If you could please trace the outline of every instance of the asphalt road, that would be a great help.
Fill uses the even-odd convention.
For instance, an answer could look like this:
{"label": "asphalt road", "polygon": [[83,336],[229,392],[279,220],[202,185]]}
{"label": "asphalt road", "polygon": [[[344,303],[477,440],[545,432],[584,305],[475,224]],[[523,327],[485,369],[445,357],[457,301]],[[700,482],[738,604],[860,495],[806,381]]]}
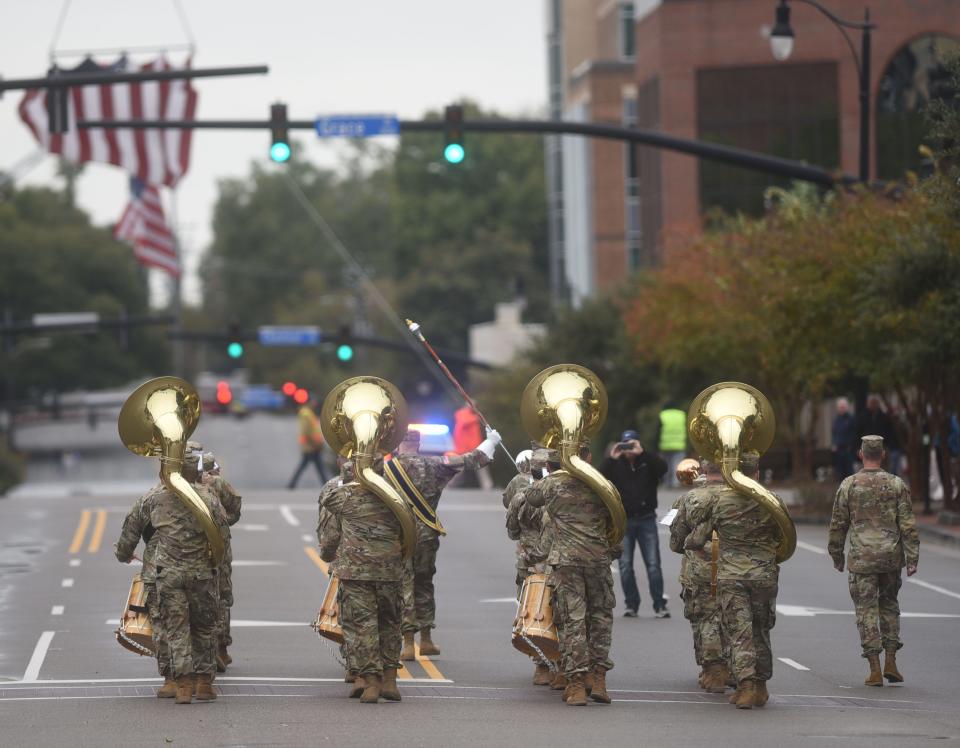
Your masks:
{"label": "asphalt road", "polygon": [[403,703],[369,706],[347,699],[341,670],[330,649],[306,625],[316,615],[325,582],[314,556],[315,491],[247,492],[242,518],[234,531],[235,589],[233,666],[217,682],[222,696],[214,703],[179,706],[153,697],[158,683],[152,661],[119,648],[112,635],[135,569],[115,562],[111,549],[132,496],[105,492],[86,496],[29,492],[0,500],[0,743],[4,746],[102,746],[505,745],[652,745],[905,746],[928,740],[960,740],[956,673],[960,660],[960,552],[924,544],[916,583],[905,583],[901,595],[905,644],[900,657],[905,685],[868,690],[844,575],[834,572],[824,552],[823,528],[800,528],[800,549],[782,570],[779,616],[773,636],[776,662],[767,708],[738,712],[722,696],[702,694],[697,687],[689,627],[682,617],[676,579],[680,560],[661,545],[673,619],[654,620],[646,592],[639,619],[624,619],[618,606],[612,655],[617,667],[607,677],[615,703],[573,709],[562,704],[557,693],[529,685],[532,665],[509,645],[514,605],[512,544],[505,538],[499,495],[475,490],[449,491],[439,512],[449,532],[439,553],[437,641],[443,654],[411,664],[402,685]]}

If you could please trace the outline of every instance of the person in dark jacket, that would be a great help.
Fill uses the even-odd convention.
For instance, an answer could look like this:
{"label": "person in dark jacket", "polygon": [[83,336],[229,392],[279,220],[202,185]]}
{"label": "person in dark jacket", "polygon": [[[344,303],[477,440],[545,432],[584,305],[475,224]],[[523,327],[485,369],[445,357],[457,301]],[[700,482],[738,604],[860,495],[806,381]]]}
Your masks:
{"label": "person in dark jacket", "polygon": [[601,466],[600,471],[619,490],[627,518],[627,527],[623,542],[623,549],[619,562],[619,572],[625,598],[625,617],[636,617],[640,604],[640,595],[633,566],[635,547],[639,545],[646,570],[655,616],[659,618],[670,618],[663,592],[663,581],[656,518],[658,484],[668,470],[667,463],[657,455],[643,449],[635,430],[626,430]]}
{"label": "person in dark jacket", "polygon": [[831,449],[833,453],[835,477],[839,482],[853,474],[854,461],[858,447],[857,440],[857,426],[856,421],[850,410],[849,400],[841,397],[836,400],[836,415],[831,426]]}
{"label": "person in dark jacket", "polygon": [[858,427],[858,439],[868,435],[877,435],[882,437],[889,464],[890,472],[896,476],[901,451],[899,440],[892,418],[881,406],[881,399],[878,394],[872,393],[867,397],[864,413],[858,415],[857,421]]}

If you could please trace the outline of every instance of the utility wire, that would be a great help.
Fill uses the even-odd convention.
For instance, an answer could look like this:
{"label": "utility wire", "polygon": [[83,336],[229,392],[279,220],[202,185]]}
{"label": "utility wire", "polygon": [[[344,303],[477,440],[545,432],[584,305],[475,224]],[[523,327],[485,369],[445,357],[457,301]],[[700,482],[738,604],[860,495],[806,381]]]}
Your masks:
{"label": "utility wire", "polygon": [[196,50],[196,42],[190,26],[188,18],[181,4],[180,0],[172,0],[173,5],[177,14],[182,28],[189,44],[191,58]]}
{"label": "utility wire", "polygon": [[55,63],[56,47],[58,41],[72,0],[63,0],[58,18],[54,29],[53,36],[50,43],[49,52],[51,66]]}

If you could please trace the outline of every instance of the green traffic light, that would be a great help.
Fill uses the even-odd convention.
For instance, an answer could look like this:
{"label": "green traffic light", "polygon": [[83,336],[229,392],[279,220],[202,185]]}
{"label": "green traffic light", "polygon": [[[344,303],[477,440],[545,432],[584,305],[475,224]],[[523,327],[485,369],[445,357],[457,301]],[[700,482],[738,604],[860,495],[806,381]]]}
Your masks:
{"label": "green traffic light", "polygon": [[228,356],[231,358],[236,359],[240,358],[244,354],[244,349],[242,343],[238,342],[232,342],[228,344],[227,349]]}
{"label": "green traffic light", "polygon": [[283,141],[273,142],[270,151],[270,156],[273,161],[278,162],[285,162],[290,159],[291,151],[289,144]]}
{"label": "green traffic light", "polygon": [[465,157],[465,149],[460,143],[449,143],[444,150],[444,158],[450,163],[457,164],[462,162]]}
{"label": "green traffic light", "polygon": [[342,344],[337,347],[336,354],[338,359],[343,362],[350,361],[353,357],[354,354],[353,347],[347,344]]}

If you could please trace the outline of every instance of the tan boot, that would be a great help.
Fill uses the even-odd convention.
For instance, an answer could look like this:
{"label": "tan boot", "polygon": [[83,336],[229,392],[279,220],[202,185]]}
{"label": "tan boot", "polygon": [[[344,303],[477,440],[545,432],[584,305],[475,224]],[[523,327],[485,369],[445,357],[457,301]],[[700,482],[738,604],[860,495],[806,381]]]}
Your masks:
{"label": "tan boot", "polygon": [[157,698],[175,698],[177,691],[177,681],[169,677],[165,677],[164,683],[162,687],[157,690]]}
{"label": "tan boot", "polygon": [[198,701],[209,701],[216,700],[217,696],[216,692],[212,689],[213,675],[209,674],[198,674],[196,678],[196,697]]}
{"label": "tan boot", "polygon": [[542,664],[536,664],[533,680],[533,685],[542,686],[550,686],[552,678],[549,666]]}
{"label": "tan boot", "polygon": [[896,660],[896,650],[892,649],[886,649],[885,654],[883,673],[884,677],[891,683],[901,683],[905,680],[902,675],[898,670]]}
{"label": "tan boot", "polygon": [[584,683],[584,673],[577,673],[569,679],[569,685],[565,693],[565,701],[567,705],[576,706],[582,706],[587,704],[587,695]]}
{"label": "tan boot", "polygon": [[226,672],[227,665],[218,652],[215,656],[216,672],[218,673],[222,673]]}
{"label": "tan boot", "polygon": [[233,660],[229,654],[227,649],[227,645],[221,643],[218,648],[218,658],[224,662],[225,666],[229,666]]}
{"label": "tan boot", "polygon": [[592,676],[592,690],[589,695],[592,700],[599,703],[607,704],[611,704],[611,698],[606,690],[605,677],[606,670],[602,667],[596,666],[593,671]]}
{"label": "tan boot", "polygon": [[563,671],[559,670],[553,675],[550,685],[551,690],[565,690],[568,684],[566,677]]}
{"label": "tan boot", "polygon": [[397,668],[384,669],[382,685],[380,694],[385,700],[392,701],[401,701],[401,696],[397,684]]}
{"label": "tan boot", "polygon": [[769,695],[767,688],[766,681],[758,680],[756,682],[755,689],[754,706],[761,707],[765,706],[765,705],[769,699]]}
{"label": "tan boot", "polygon": [[726,686],[727,673],[725,667],[720,663],[714,662],[706,665],[703,688],[709,693],[724,693]]}
{"label": "tan boot", "polygon": [[593,687],[594,677],[592,670],[585,673],[583,679],[584,687],[588,697],[589,697],[592,691]]}
{"label": "tan boot", "polygon": [[360,698],[361,703],[371,703],[376,704],[381,696],[382,682],[382,675],[370,675],[365,677],[365,681],[366,685]]}
{"label": "tan boot", "polygon": [[363,693],[366,687],[366,681],[364,676],[358,674],[354,676],[354,680],[349,692],[349,698],[359,698]]}
{"label": "tan boot", "polygon": [[705,680],[706,672],[702,668],[698,676],[698,686],[702,689],[706,688],[705,684]]}
{"label": "tan boot", "polygon": [[357,675],[349,670],[344,670],[344,683],[354,683],[356,676]]}
{"label": "tan boot", "polygon": [[756,681],[749,679],[741,682],[737,692],[739,694],[734,703],[737,709],[752,709],[754,705],[756,697]]}
{"label": "tan boot", "polygon": [[194,678],[193,674],[179,676],[177,679],[177,687],[175,701],[176,704],[191,704],[194,690]]}
{"label": "tan boot", "polygon": [[863,684],[867,686],[880,687],[884,686],[883,676],[881,669],[879,655],[876,654],[872,655],[868,655],[867,658],[870,668],[870,672]]}
{"label": "tan boot", "polygon": [[415,651],[414,632],[408,632],[403,634],[403,644],[400,656],[400,661],[415,661]]}
{"label": "tan boot", "polygon": [[430,628],[425,628],[420,630],[420,654],[424,656],[429,656],[438,655],[441,653],[440,648],[435,645],[432,641]]}

